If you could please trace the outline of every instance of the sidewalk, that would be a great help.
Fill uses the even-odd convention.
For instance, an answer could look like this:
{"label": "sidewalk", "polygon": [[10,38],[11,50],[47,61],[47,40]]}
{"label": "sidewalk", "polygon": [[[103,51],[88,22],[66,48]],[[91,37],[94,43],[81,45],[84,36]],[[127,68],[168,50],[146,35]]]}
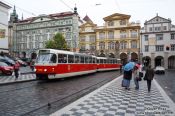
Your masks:
{"label": "sidewalk", "polygon": [[155,80],[153,80],[152,85],[152,89],[150,93],[147,92],[147,85],[146,81],[141,80],[140,85],[140,90],[135,90],[134,88],[135,86],[133,80],[131,82],[131,86],[130,84],[131,89],[130,91],[126,90],[121,85],[122,76],[119,77],[98,89],[87,95],[74,102],[58,111],[50,115],[53,116],[175,116],[175,104],[167,95],[164,91]]}
{"label": "sidewalk", "polygon": [[20,71],[19,69],[20,75],[18,79],[17,78],[16,80],[14,75],[10,76],[5,76],[7,75],[2,76],[1,74],[0,79],[0,85],[5,84],[17,82],[31,81],[36,79],[35,73],[33,72],[29,66],[25,67],[20,67]]}
{"label": "sidewalk", "polygon": [[28,81],[36,80],[35,74],[33,73],[34,74],[30,73],[32,74],[23,74],[19,75],[18,79],[15,79],[15,76],[0,76],[0,85],[5,84],[17,82],[21,82]]}

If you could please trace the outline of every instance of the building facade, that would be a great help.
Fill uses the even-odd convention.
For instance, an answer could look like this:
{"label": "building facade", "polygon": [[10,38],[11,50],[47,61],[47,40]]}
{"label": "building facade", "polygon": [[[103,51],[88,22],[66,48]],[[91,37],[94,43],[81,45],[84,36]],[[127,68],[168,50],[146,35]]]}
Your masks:
{"label": "building facade", "polygon": [[10,8],[12,8],[10,6],[0,1],[0,52],[3,52],[8,53],[9,52],[8,41],[8,19],[9,13],[8,13]]}
{"label": "building facade", "polygon": [[167,69],[175,69],[175,26],[171,24],[171,20],[170,19],[166,19],[162,17],[158,16],[158,13],[155,17],[149,20],[144,23],[144,27],[141,31],[141,44],[142,62],[146,65],[150,65],[153,67],[160,66],[164,66],[166,70]]}
{"label": "building facade", "polygon": [[104,56],[111,57],[120,58],[123,64],[125,64],[128,60],[132,60],[136,61],[139,60],[139,56],[140,44],[140,23],[138,22],[129,22],[130,17],[132,17],[129,15],[116,13],[109,16],[103,18],[105,22],[105,24],[104,26],[100,26],[95,29],[96,35],[96,54],[99,56]]}
{"label": "building facade", "polygon": [[31,17],[27,19],[23,20],[17,20],[19,21],[13,23],[12,31],[13,35],[12,44],[12,50],[11,52],[20,57],[28,57],[32,58],[36,57],[36,53],[35,55],[36,50],[40,49],[41,48],[45,48],[45,42],[53,38],[54,35],[59,32],[63,34],[66,40],[68,47],[72,50],[76,50],[78,47],[79,43],[78,39],[79,35],[79,31],[78,26],[80,22],[79,16],[78,16],[76,7],[75,9],[74,7],[74,12],[65,12],[47,15],[42,15],[35,17]]}
{"label": "building facade", "polygon": [[82,24],[79,28],[79,48],[80,48],[79,52],[90,54],[95,55],[96,53],[96,34],[95,29],[97,26],[97,25],[93,23],[91,19],[86,15],[83,19],[84,22],[85,20],[84,24]]}

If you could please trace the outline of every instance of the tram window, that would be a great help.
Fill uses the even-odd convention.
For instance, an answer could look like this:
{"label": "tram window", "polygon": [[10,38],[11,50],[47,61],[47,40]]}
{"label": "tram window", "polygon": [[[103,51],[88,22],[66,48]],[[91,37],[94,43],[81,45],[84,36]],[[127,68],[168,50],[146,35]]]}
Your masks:
{"label": "tram window", "polygon": [[89,57],[89,63],[92,63],[92,57]]}
{"label": "tram window", "polygon": [[63,54],[58,54],[58,63],[67,63],[67,55]]}
{"label": "tram window", "polygon": [[105,58],[104,60],[104,64],[106,64],[107,63]]}
{"label": "tram window", "polygon": [[95,57],[94,59],[93,57],[93,63],[97,62],[96,61]]}
{"label": "tram window", "polygon": [[113,62],[112,58],[110,61],[111,65]]}
{"label": "tram window", "polygon": [[74,63],[74,56],[72,55],[68,55],[68,63]]}
{"label": "tram window", "polygon": [[114,64],[118,63],[117,62],[116,58],[114,61]]}
{"label": "tram window", "polygon": [[80,57],[81,61],[79,62],[84,63],[84,56],[82,56]]}
{"label": "tram window", "polygon": [[100,64],[103,64],[103,59],[100,59]]}
{"label": "tram window", "polygon": [[100,61],[101,60],[97,59],[97,63],[100,63]]}
{"label": "tram window", "polygon": [[75,63],[80,63],[79,56],[75,56]]}
{"label": "tram window", "polygon": [[87,56],[85,56],[85,63],[89,63],[89,61]]}
{"label": "tram window", "polygon": [[51,63],[56,63],[56,54],[53,54],[50,60]]}

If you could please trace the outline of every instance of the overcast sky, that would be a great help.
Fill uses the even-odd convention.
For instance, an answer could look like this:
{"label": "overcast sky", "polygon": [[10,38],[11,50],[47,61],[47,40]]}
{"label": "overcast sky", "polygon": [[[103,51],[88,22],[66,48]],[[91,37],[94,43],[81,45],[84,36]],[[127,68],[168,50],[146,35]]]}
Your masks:
{"label": "overcast sky", "polygon": [[[74,8],[75,4],[76,4],[78,12],[82,20],[86,14],[91,18],[91,20],[95,23],[99,25],[97,26],[102,26],[104,22],[103,18],[110,15],[114,13],[119,13],[131,15],[130,22],[135,21],[140,21],[142,26],[145,21],[150,19],[156,16],[157,12],[159,14],[158,15],[164,18],[169,18],[172,20],[172,24],[175,24],[175,0],[2,0],[0,1],[5,2],[12,6],[14,5],[17,7],[16,9],[20,19],[23,13],[24,18],[32,17],[34,16],[33,14],[37,15],[42,14],[49,14],[62,12],[69,11]],[[12,12],[12,10],[9,11]]]}

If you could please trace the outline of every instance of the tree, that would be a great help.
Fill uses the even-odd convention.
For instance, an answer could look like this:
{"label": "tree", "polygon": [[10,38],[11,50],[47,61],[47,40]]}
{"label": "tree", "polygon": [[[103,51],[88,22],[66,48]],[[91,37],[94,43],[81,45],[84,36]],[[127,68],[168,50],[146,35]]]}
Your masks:
{"label": "tree", "polygon": [[57,49],[68,49],[66,41],[64,37],[61,33],[57,33],[52,39],[47,41],[46,44],[45,48],[46,46],[46,48]]}

